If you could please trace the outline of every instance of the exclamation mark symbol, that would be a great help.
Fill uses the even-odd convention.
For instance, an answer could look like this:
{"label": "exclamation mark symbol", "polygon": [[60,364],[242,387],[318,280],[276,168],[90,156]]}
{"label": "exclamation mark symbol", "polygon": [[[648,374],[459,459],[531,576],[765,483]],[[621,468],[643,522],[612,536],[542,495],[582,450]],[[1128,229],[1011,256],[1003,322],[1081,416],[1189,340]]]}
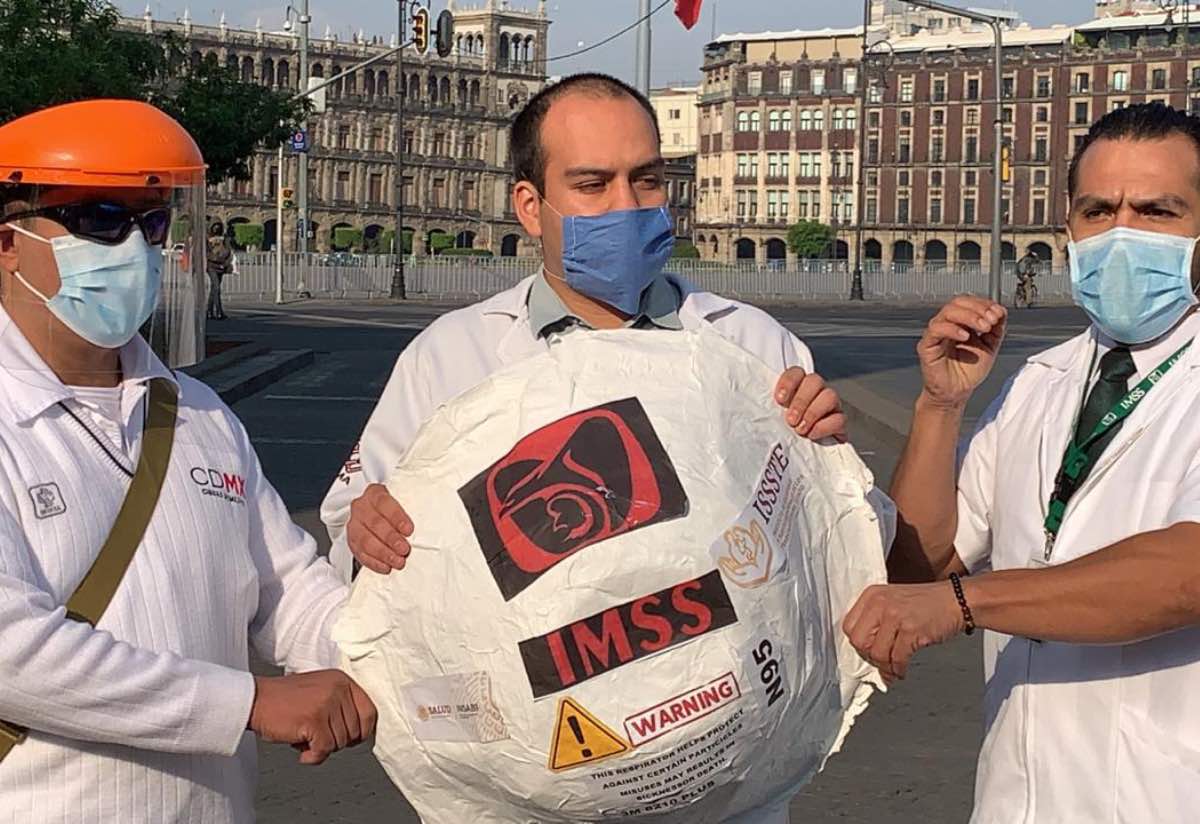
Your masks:
{"label": "exclamation mark symbol", "polygon": [[577,741],[581,746],[581,754],[583,758],[592,758],[592,750],[582,746],[585,742],[580,725],[575,715],[569,715],[567,719],[569,725]]}

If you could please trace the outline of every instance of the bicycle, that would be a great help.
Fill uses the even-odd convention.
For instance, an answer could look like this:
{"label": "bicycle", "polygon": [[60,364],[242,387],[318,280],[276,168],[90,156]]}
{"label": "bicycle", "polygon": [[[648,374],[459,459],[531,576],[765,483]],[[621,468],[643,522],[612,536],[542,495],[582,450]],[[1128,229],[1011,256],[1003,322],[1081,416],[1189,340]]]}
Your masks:
{"label": "bicycle", "polygon": [[1018,283],[1014,296],[1014,307],[1019,309],[1022,308],[1033,308],[1038,300],[1038,290],[1033,278],[1022,278]]}

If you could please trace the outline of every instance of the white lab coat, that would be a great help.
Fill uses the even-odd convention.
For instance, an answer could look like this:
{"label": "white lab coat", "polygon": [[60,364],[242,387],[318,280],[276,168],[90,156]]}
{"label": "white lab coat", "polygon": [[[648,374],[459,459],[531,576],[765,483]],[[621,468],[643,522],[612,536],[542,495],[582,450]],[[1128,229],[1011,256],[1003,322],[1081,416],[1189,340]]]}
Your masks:
{"label": "white lab coat", "polygon": [[[990,632],[985,636],[986,734],[977,771],[974,824],[1101,822],[1137,824],[1195,821],[1200,815],[1200,628],[1190,628],[1132,645],[1092,646],[1034,641]],[[1036,356],[1010,381],[965,447],[959,479],[957,552],[971,570],[1026,568],[1044,564],[1043,520],[1055,477],[1089,382],[1089,367],[1108,345],[1094,329]],[[1200,518],[1200,343],[1169,372],[1128,419],[1070,505],[1049,563],[1057,565],[1141,533]],[[1200,331],[1200,314],[1193,314],[1163,340],[1133,352],[1139,380]]]}

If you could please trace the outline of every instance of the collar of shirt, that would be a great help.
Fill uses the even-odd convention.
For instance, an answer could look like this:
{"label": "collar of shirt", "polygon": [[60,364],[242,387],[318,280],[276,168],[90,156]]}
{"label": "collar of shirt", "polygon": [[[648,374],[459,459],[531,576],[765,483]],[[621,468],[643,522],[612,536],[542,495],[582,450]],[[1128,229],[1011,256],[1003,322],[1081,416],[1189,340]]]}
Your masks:
{"label": "collar of shirt", "polygon": [[[535,278],[528,296],[528,309],[531,328],[539,338],[577,326],[590,328],[586,323],[571,312],[547,281],[547,276],[544,272]],[[683,328],[679,315],[682,299],[680,291],[661,274],[654,281],[643,295],[639,312],[623,324],[627,328],[646,328],[651,326],[663,329],[677,331]]]}
{"label": "collar of shirt", "polygon": [[[1156,340],[1143,344],[1129,347],[1137,370],[1136,378],[1143,378],[1169,358],[1186,343],[1200,335],[1200,312],[1193,309],[1166,334]],[[1121,345],[1093,327],[1093,334],[1096,344],[1096,355],[1097,365],[1100,358],[1109,351]]]}
{"label": "collar of shirt", "polygon": [[[6,407],[10,416],[19,423],[28,423],[58,403],[74,398],[74,392],[58,378],[32,346],[4,309],[0,306],[0,406]],[[172,373],[153,352],[145,340],[138,334],[119,351],[122,373],[122,414],[127,420],[142,399],[145,385],[153,378],[165,378],[178,388],[178,382]]]}
{"label": "collar of shirt", "polygon": [[[1049,367],[1062,373],[1076,369],[1082,372],[1088,364],[1079,365],[1080,360],[1093,360],[1093,376],[1103,355],[1118,344],[1100,331],[1093,325],[1086,332],[1047,350],[1028,357],[1029,362]],[[1130,348],[1138,371],[1138,378],[1143,377],[1169,357],[1189,340],[1200,336],[1200,310],[1193,310],[1168,333],[1155,341]],[[1200,349],[1198,344],[1188,355],[1188,363],[1200,365],[1197,353]]]}

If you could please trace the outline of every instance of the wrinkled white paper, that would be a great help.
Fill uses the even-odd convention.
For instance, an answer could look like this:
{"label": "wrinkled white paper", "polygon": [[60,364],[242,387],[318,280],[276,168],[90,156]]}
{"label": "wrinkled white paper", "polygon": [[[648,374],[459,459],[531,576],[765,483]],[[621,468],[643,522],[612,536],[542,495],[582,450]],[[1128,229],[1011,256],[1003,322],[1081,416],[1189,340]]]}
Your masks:
{"label": "wrinkled white paper", "polygon": [[[845,641],[839,622],[865,586],[885,581],[884,546],[894,515],[851,446],[813,444],[789,431],[771,395],[777,375],[754,357],[709,331],[659,335],[623,331],[567,334],[541,355],[508,368],[443,408],[425,425],[388,486],[416,523],[413,554],[406,570],[383,577],[363,570],[336,631],[348,671],[371,694],[380,712],[375,754],[426,824],[513,822],[571,823],[623,818],[694,824],[717,821],[791,796],[824,766],[881,680]],[[427,708],[481,673],[490,681],[488,726],[477,726],[471,706]]]}

